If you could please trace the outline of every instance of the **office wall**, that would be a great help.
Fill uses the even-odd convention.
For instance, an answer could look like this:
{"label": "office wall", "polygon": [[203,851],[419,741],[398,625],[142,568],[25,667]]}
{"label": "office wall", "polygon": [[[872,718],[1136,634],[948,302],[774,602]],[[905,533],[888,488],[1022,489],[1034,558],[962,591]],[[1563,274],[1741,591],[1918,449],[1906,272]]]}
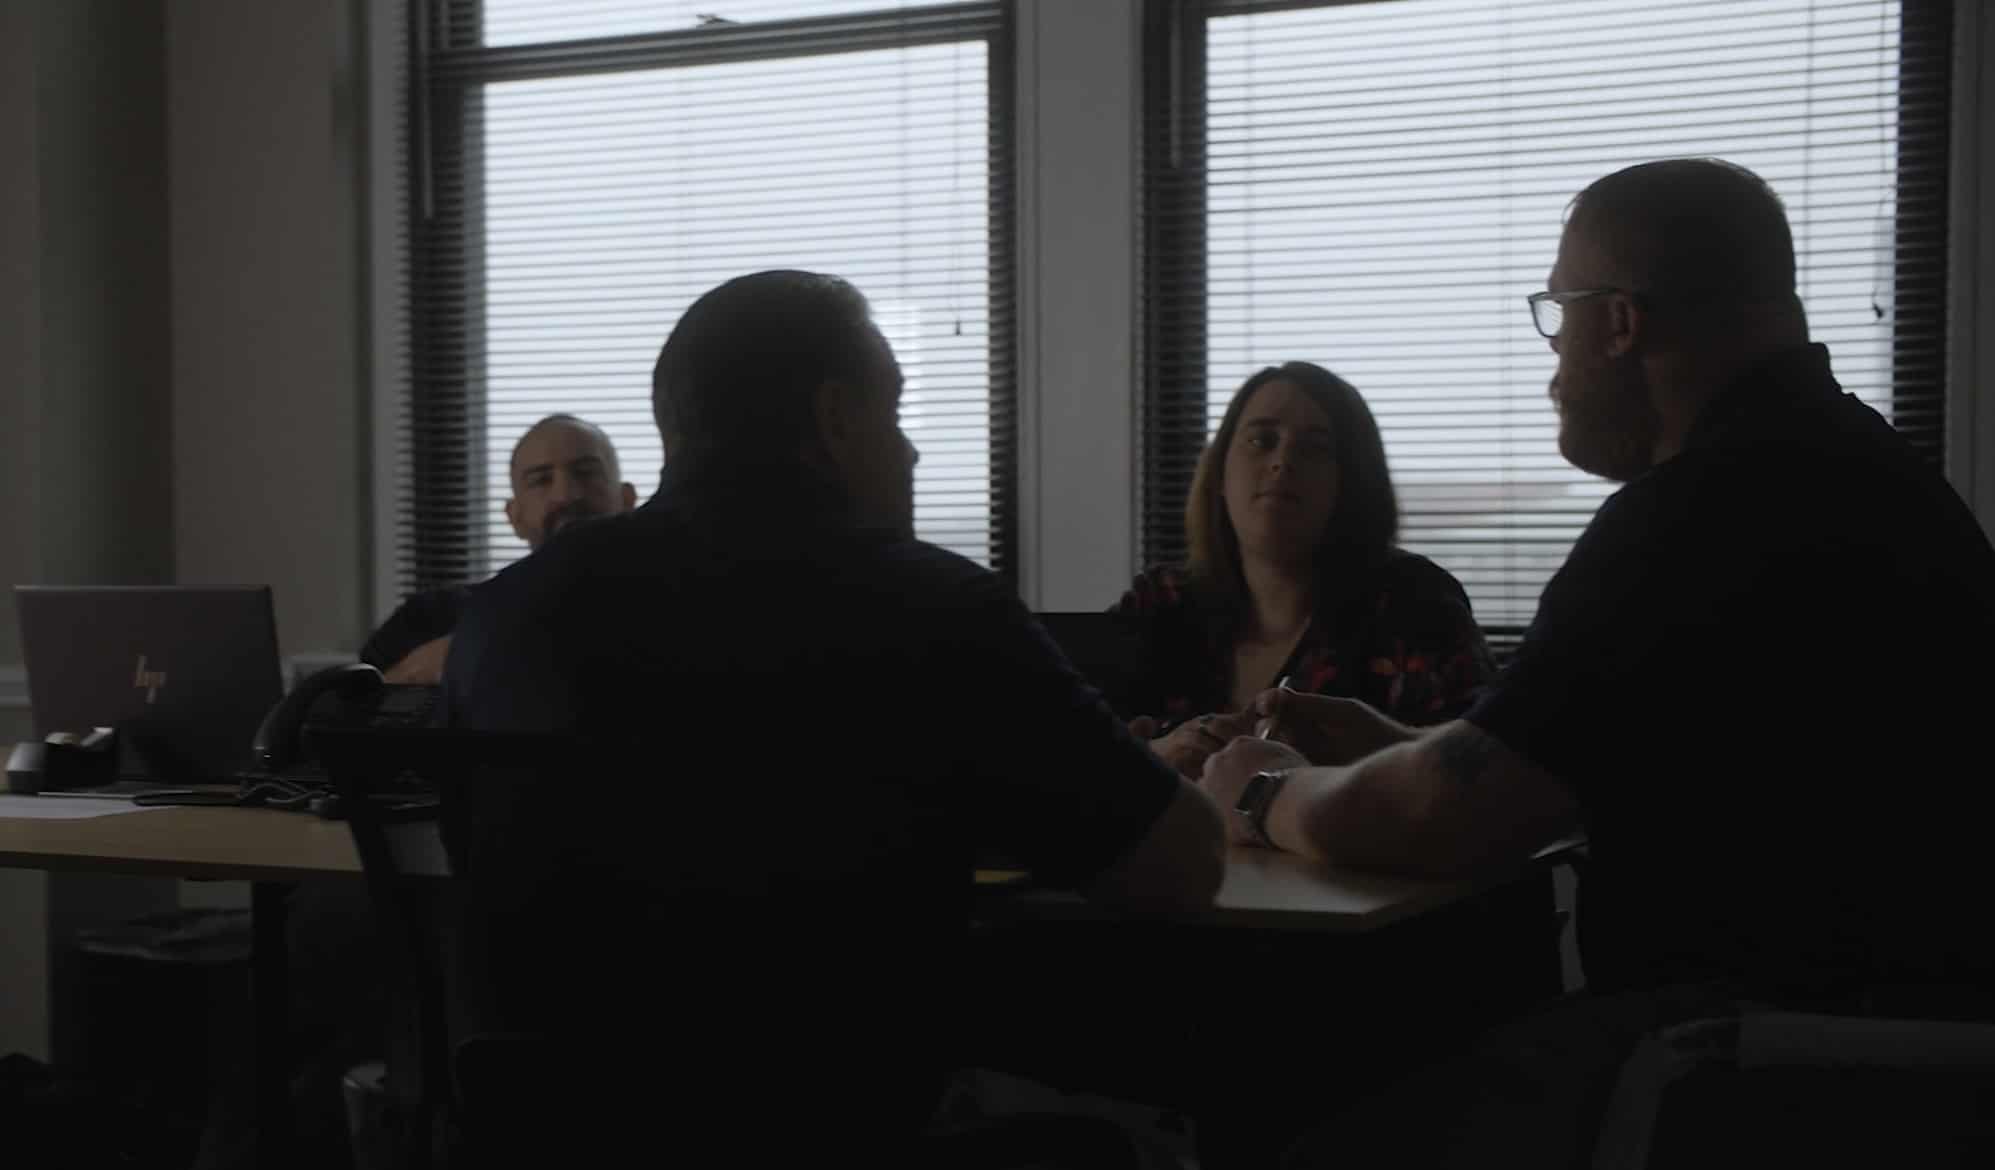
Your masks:
{"label": "office wall", "polygon": [[[27,58],[8,68],[0,156],[10,162],[0,186],[0,304],[6,311],[0,330],[0,423],[6,436],[3,561],[6,582],[162,582],[172,575],[168,330],[166,316],[166,204],[160,6],[114,0],[9,4],[7,52]],[[18,634],[9,594],[0,631],[0,662],[18,662]]]}
{"label": "office wall", "polygon": [[160,4],[115,0],[72,0],[46,8],[37,34],[41,188],[39,498],[41,580],[58,583],[160,583],[172,579],[168,340],[166,316],[165,141],[159,98],[162,86]]}
{"label": "office wall", "polygon": [[[172,580],[172,494],[168,404],[171,394],[167,316],[166,143],[160,98],[163,88],[163,14],[160,0],[67,0],[42,4],[35,44],[40,199],[40,392],[36,481],[40,580],[53,583],[162,583]],[[45,879],[48,1051],[58,1061],[73,1059],[85,1009],[72,939],[75,929],[173,905],[175,886],[169,881],[61,873]]]}
{"label": "office wall", "polygon": [[344,0],[206,0],[167,7],[165,73],[170,202],[174,544],[178,579],[184,583],[268,583],[274,587],[283,652],[355,648],[364,634],[363,584],[367,579],[364,399],[360,382],[358,100],[351,4]]}
{"label": "office wall", "polygon": [[[1141,72],[1137,61],[1140,5],[1134,0],[1018,0],[1018,222],[1020,241],[1020,593],[1035,610],[1098,610],[1126,590],[1136,555],[1136,392],[1137,152]],[[1116,273],[1130,274],[1127,281],[1104,280]]]}
{"label": "office wall", "polygon": [[[197,5],[119,0],[9,0],[0,14],[0,332],[0,584],[71,581],[267,582],[275,586],[285,652],[354,648],[364,632],[366,478],[360,365],[358,116],[349,0],[205,0]],[[0,592],[0,702],[18,701],[18,630],[10,593]]]}
{"label": "office wall", "polygon": [[[33,12],[26,4],[0,3],[0,568],[5,584],[25,579],[32,569],[32,464],[33,388],[38,382],[38,204],[34,86]],[[0,870],[0,1029],[0,1054],[19,1051],[46,1055],[46,955],[41,932],[46,879],[37,871]],[[0,598],[0,671],[19,660],[16,623],[10,594]],[[0,708],[0,745],[26,730],[25,711]]]}
{"label": "office wall", "polygon": [[[0,585],[32,579],[36,557],[33,512],[35,468],[34,459],[40,336],[38,135],[35,93],[34,10],[29,4],[0,3],[0,575]],[[0,669],[19,662],[18,630],[10,591],[0,595]]]}
{"label": "office wall", "polygon": [[[0,561],[4,583],[163,582],[172,578],[166,210],[162,8],[157,0],[28,0],[0,6],[0,217],[0,483]],[[171,902],[171,883],[101,881],[9,871],[0,882],[6,944],[0,951],[0,980],[9,992],[0,1013],[0,1050],[60,1056],[67,1031],[48,1022],[64,1015],[69,929]],[[19,662],[17,628],[10,590],[0,608],[0,665]],[[0,721],[0,746],[29,733],[27,715],[15,704]],[[18,674],[10,671],[4,687],[18,701]]]}

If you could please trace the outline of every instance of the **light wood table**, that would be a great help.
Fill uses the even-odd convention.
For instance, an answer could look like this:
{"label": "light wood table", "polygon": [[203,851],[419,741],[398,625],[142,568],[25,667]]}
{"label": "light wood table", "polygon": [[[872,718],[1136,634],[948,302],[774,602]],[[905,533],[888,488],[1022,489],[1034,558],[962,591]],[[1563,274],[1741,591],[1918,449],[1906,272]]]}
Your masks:
{"label": "light wood table", "polygon": [[[0,867],[77,870],[252,882],[253,966],[256,1005],[256,1068],[280,1068],[284,1061],[286,884],[308,878],[362,874],[349,826],[299,812],[256,808],[172,806],[67,821],[0,816]],[[1447,907],[1518,876],[1555,855],[1555,848],[1513,871],[1477,881],[1437,882],[1395,878],[1330,867],[1267,850],[1234,847],[1215,907],[1178,919],[1188,925],[1360,934]],[[1110,919],[1113,914],[1070,893],[1034,888],[1023,873],[979,870],[979,918],[1039,920]],[[434,821],[387,826],[400,869],[407,874],[438,875],[448,872]],[[260,1077],[258,1144],[263,1164],[281,1164],[288,1141],[288,1109],[282,1077]],[[38,799],[76,801],[96,798],[46,797]]]}
{"label": "light wood table", "polygon": [[[0,816],[0,866],[54,870],[88,870],[196,878],[283,882],[325,875],[359,875],[360,865],[347,825],[302,813],[258,808],[166,807],[77,820],[32,820]],[[1320,865],[1289,854],[1238,846],[1230,849],[1225,879],[1213,908],[1186,918],[1201,925],[1364,932],[1457,902],[1525,872],[1527,865],[1473,881],[1423,881]],[[1032,917],[1101,916],[1104,912],[1065,892],[1033,888],[1022,873],[981,869],[976,876],[987,904]],[[388,826],[403,872],[439,876],[447,872],[433,821]],[[1543,852],[1529,866],[1541,865],[1562,846]]]}
{"label": "light wood table", "polygon": [[[288,1065],[286,923],[289,882],[338,875],[359,879],[360,867],[348,825],[302,813],[260,808],[165,806],[73,819],[38,819],[0,814],[0,866],[58,871],[93,871],[199,879],[245,880],[252,884],[253,1069],[278,1069]],[[290,1141],[288,1084],[282,1075],[259,1075],[256,1126],[258,1165],[285,1165]],[[409,835],[414,856],[442,855],[434,831]],[[7,802],[28,798],[84,809],[105,798],[68,796],[23,798],[10,795]]]}
{"label": "light wood table", "polygon": [[[331,874],[359,874],[360,869],[350,833],[344,822],[326,821],[307,814],[260,808],[174,806],[70,820],[39,820],[0,816],[0,866],[52,870],[88,870],[202,879],[281,881]],[[67,803],[97,803],[97,798],[42,797]]]}
{"label": "light wood table", "polygon": [[[1363,933],[1457,903],[1524,874],[1554,855],[1550,849],[1527,863],[1472,880],[1440,881],[1396,877],[1316,863],[1291,854],[1238,845],[1230,847],[1223,882],[1212,908],[1174,919],[1185,924],[1228,928],[1304,930],[1334,933]],[[979,869],[976,880],[986,896],[979,903],[979,916],[999,920],[1078,920],[1110,917],[1111,913],[1067,892],[1035,888],[1021,871]]]}
{"label": "light wood table", "polygon": [[[347,823],[325,820],[308,813],[265,808],[166,806],[76,820],[44,820],[10,817],[0,810],[0,867],[96,871],[202,879],[280,882],[336,875],[360,876],[362,869]],[[398,865],[409,874],[443,877],[448,869],[433,820],[387,826]],[[41,797],[36,799],[94,803],[99,797]]]}
{"label": "light wood table", "polygon": [[1585,837],[1578,835],[1548,845],[1528,858],[1470,878],[1449,880],[1406,878],[1316,863],[1292,854],[1240,846],[1230,848],[1226,875],[1209,918],[1220,925],[1357,933],[1404,921],[1460,902],[1568,860],[1585,849]]}

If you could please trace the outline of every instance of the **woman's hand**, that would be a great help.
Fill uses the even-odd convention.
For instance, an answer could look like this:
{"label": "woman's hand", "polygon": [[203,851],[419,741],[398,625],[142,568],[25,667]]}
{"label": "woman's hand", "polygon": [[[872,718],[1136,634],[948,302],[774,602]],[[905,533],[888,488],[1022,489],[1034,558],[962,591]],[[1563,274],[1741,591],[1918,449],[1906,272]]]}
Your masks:
{"label": "woman's hand", "polygon": [[1151,739],[1150,746],[1154,752],[1183,776],[1196,781],[1201,773],[1206,759],[1236,737],[1250,733],[1255,717],[1252,710],[1235,714],[1211,713],[1183,722],[1163,737]]}
{"label": "woman's hand", "polygon": [[1418,737],[1418,731],[1393,720],[1358,699],[1305,694],[1278,687],[1258,694],[1250,708],[1260,719],[1260,730],[1266,737],[1289,744],[1317,765],[1345,765],[1381,749]]}

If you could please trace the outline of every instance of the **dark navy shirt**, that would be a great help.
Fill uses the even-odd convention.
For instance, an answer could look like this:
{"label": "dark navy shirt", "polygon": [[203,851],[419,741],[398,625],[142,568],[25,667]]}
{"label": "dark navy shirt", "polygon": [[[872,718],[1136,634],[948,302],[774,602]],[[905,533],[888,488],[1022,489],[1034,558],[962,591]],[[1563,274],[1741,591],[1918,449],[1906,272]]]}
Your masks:
{"label": "dark navy shirt", "polygon": [[1515,660],[1464,717],[1570,785],[1583,812],[1594,857],[1581,883],[1580,944],[1589,983],[1600,988],[1725,977],[1771,986],[1970,978],[1988,965],[1986,829],[1976,813],[1987,778],[1988,663],[1995,660],[1995,552],[1961,499],[1877,412],[1840,390],[1821,345],[1781,353],[1724,390],[1700,415],[1683,449],[1606,500],[1546,591]]}
{"label": "dark navy shirt", "polygon": [[[507,1026],[597,1028],[662,1044],[702,1078],[681,1087],[723,1113],[714,1086],[738,1076],[760,1115],[795,1119],[805,1106],[826,1125],[916,1124],[932,1100],[967,986],[953,964],[968,922],[971,869],[980,849],[999,849],[1057,885],[1085,884],[1140,839],[1172,798],[1178,782],[1075,673],[1003,581],[963,558],[926,544],[861,530],[844,521],[821,488],[778,468],[742,466],[704,476],[679,470],[644,508],[578,525],[479,589],[454,638],[444,681],[450,721],[464,728],[566,732],[631,745],[616,762],[567,779],[480,844],[473,875],[488,909],[517,928],[492,927],[484,962],[510,987]],[[792,1083],[784,1069],[794,1060],[812,1070]]]}
{"label": "dark navy shirt", "polygon": [[451,635],[472,594],[471,587],[452,587],[421,592],[410,596],[365,642],[359,656],[362,661],[385,671],[391,669],[412,651],[435,639]]}

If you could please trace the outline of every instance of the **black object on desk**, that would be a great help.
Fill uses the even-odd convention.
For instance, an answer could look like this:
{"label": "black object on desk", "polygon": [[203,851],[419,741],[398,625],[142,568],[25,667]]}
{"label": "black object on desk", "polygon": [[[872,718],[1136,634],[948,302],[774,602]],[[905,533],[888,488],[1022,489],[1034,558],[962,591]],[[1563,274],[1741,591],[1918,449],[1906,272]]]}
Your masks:
{"label": "black object on desk", "polygon": [[[303,681],[264,716],[250,747],[251,770],[238,775],[236,788],[221,791],[152,793],[138,798],[137,803],[151,805],[236,805],[309,812],[327,820],[345,819],[356,796],[338,791],[313,747],[315,733],[342,728],[409,732],[425,728],[434,721],[440,691],[436,687],[388,685],[376,668],[363,664],[347,664],[324,670]],[[382,780],[380,788],[364,796],[382,819],[399,820],[436,815],[435,789],[428,782],[402,774]]]}
{"label": "black object on desk", "polygon": [[7,770],[8,787],[14,793],[33,794],[45,791],[102,787],[118,779],[119,734],[111,728],[97,727],[87,734],[53,733],[40,742],[26,741],[17,743],[10,755]]}

